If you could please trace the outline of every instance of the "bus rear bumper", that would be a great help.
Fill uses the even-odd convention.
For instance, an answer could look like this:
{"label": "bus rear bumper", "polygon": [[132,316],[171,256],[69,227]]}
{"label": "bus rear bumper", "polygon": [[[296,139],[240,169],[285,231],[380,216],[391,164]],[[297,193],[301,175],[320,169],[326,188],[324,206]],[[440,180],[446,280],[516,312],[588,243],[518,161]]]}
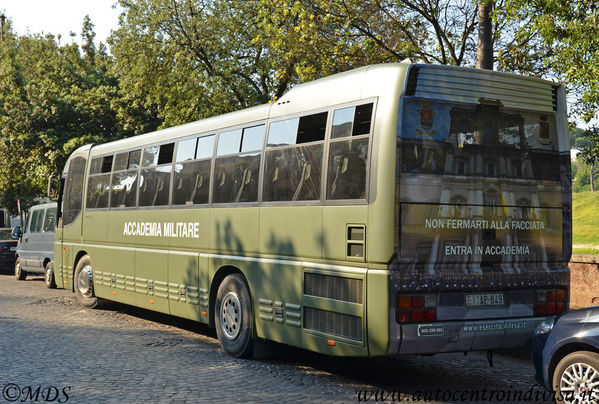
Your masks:
{"label": "bus rear bumper", "polygon": [[392,347],[398,347],[398,351],[390,354],[430,354],[446,352],[452,352],[490,350],[504,348],[522,347],[529,344],[536,327],[543,318],[523,318],[471,321],[458,321],[397,325],[400,329],[400,341],[388,345]]}

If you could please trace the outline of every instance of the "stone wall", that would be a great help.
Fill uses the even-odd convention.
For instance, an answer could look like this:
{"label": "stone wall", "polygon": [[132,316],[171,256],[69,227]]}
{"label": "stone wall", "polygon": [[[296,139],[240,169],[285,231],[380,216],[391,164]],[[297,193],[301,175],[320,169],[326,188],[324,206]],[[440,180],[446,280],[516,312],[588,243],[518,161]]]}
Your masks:
{"label": "stone wall", "polygon": [[571,285],[570,308],[573,309],[585,307],[593,305],[599,305],[599,255],[573,255],[569,264],[571,271]]}

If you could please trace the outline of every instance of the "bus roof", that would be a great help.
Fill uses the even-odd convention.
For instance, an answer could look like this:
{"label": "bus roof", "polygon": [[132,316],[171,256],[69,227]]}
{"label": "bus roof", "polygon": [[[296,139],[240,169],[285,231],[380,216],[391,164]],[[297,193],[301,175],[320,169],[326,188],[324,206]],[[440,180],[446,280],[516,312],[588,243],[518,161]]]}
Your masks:
{"label": "bus roof", "polygon": [[418,73],[414,96],[419,97],[470,103],[477,103],[482,99],[500,100],[505,106],[542,111],[553,111],[555,100],[551,95],[556,84],[546,80],[507,73],[444,65],[415,64],[403,62],[372,65],[359,68],[294,86],[278,100],[270,103],[132,137],[103,144],[93,146],[91,154],[96,155],[128,149],[192,135],[213,132],[220,129],[291,115],[366,98],[386,95],[399,96],[403,90],[404,79],[409,69],[416,69]]}

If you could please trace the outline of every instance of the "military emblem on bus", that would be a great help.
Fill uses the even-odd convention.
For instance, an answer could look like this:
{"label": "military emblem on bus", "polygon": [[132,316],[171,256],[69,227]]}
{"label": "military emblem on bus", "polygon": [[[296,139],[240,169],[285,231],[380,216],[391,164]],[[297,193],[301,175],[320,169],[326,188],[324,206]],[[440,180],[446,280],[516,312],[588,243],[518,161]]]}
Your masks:
{"label": "military emblem on bus", "polygon": [[429,103],[423,102],[425,103],[421,103],[422,107],[417,110],[419,115],[419,119],[420,127],[424,130],[418,129],[416,130],[420,135],[431,136],[435,135],[437,131],[435,130],[428,132],[429,130],[433,128],[434,122],[434,115],[435,113],[433,109],[431,108]]}

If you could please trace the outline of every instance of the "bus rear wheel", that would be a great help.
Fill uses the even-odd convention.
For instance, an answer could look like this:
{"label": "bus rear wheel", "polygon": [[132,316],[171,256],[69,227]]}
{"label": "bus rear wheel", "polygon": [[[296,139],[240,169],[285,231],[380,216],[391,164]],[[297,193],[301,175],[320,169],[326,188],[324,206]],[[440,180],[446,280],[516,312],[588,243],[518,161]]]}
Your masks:
{"label": "bus rear wheel", "polygon": [[217,293],[214,310],[216,330],[219,341],[222,348],[233,357],[251,357],[253,348],[252,342],[253,332],[253,314],[249,289],[245,280],[240,274],[234,274],[226,276],[220,286]]}
{"label": "bus rear wheel", "polygon": [[84,307],[93,308],[97,306],[100,300],[94,295],[93,286],[93,275],[91,261],[89,256],[86,255],[81,258],[76,267],[74,277],[74,290],[76,297],[78,303]]}

